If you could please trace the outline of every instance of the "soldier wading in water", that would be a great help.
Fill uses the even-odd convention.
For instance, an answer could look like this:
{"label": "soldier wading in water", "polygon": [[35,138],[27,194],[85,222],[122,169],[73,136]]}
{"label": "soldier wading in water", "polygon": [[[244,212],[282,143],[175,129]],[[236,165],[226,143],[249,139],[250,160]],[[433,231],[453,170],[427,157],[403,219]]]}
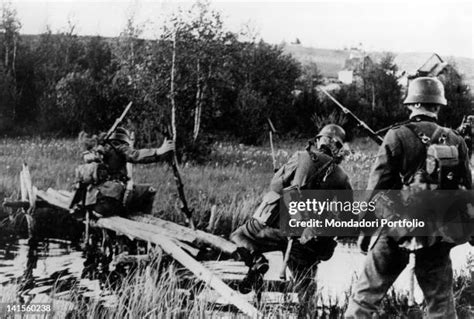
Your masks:
{"label": "soldier wading in water", "polygon": [[[263,277],[269,268],[268,260],[262,255],[263,252],[274,251],[285,251],[289,240],[279,229],[279,201],[284,190],[289,188],[308,189],[349,190],[350,198],[339,199],[352,201],[352,188],[347,175],[339,165],[342,158],[340,154],[345,137],[345,131],[338,125],[331,124],[324,127],[316,137],[316,150],[311,149],[312,141],[305,151],[296,152],[287,163],[276,172],[270,183],[270,191],[264,197],[262,203],[255,213],[253,217],[231,234],[231,240],[239,246],[237,253],[237,259],[243,260],[249,268],[249,272],[238,289],[243,293],[247,293],[254,289],[258,291],[263,283]],[[315,278],[318,262],[330,259],[337,244],[333,237],[316,236],[313,232],[315,228],[306,228],[301,237],[292,244],[288,265],[294,276],[295,282],[301,285],[298,289],[301,305],[307,307],[313,298],[316,287]]]}

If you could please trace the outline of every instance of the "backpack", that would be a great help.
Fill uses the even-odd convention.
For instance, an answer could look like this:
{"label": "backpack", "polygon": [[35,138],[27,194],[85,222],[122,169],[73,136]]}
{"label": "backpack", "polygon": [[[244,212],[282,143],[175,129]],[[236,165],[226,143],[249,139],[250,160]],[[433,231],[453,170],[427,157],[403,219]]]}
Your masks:
{"label": "backpack", "polygon": [[459,167],[460,160],[457,145],[449,145],[447,137],[449,133],[446,128],[441,127],[437,127],[432,136],[430,138],[415,125],[407,123],[406,127],[409,128],[426,148],[425,159],[420,164],[414,175],[405,186],[416,186],[431,190],[449,190],[458,189],[461,182],[462,176],[460,176]]}
{"label": "backpack", "polygon": [[[444,212],[442,203],[453,201],[445,196],[458,196],[458,193],[436,192],[440,190],[458,190],[462,177],[459,170],[460,159],[459,158],[458,145],[451,145],[448,141],[448,129],[438,126],[430,138],[414,124],[404,125],[411,130],[424,146],[426,151],[423,160],[411,178],[405,184],[401,193],[402,207],[397,207],[395,211],[404,211],[404,215],[422,219],[427,223],[426,227],[432,231],[430,236],[417,236],[414,228],[408,227],[396,227],[389,230],[389,234],[400,246],[412,251],[435,244],[441,239],[447,242],[457,242],[458,239],[453,240],[451,224],[446,224],[443,216],[449,219],[460,216],[464,219],[465,211],[465,201],[460,199],[457,207],[452,207]],[[454,225],[459,227],[467,223],[459,223]],[[460,232],[457,227],[454,232]]]}

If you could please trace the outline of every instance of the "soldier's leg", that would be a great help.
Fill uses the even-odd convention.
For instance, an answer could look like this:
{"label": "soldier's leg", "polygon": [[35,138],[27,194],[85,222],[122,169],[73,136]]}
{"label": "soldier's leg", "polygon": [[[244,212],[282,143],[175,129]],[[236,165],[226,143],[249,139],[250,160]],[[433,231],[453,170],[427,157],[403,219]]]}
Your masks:
{"label": "soldier's leg", "polygon": [[405,267],[408,261],[408,253],[400,249],[395,241],[382,234],[368,254],[361,272],[353,290],[353,294],[350,300],[345,314],[345,318],[372,318],[376,315],[381,301],[393,283]]}
{"label": "soldier's leg", "polygon": [[279,230],[266,226],[258,220],[251,218],[244,224],[238,228],[231,234],[230,239],[240,247],[244,248],[253,253],[280,250],[283,242],[286,238],[280,235]]}
{"label": "soldier's leg", "polygon": [[274,229],[267,226],[255,219],[253,217],[231,234],[231,240],[239,246],[234,255],[235,259],[244,261],[249,268],[249,271],[239,287],[239,290],[243,293],[247,293],[254,289],[259,290],[263,282],[263,277],[269,268],[268,260],[263,256],[262,252],[281,250],[284,245],[285,237],[282,237],[278,229]]}
{"label": "soldier's leg", "polygon": [[298,317],[305,317],[309,314],[314,313],[317,308],[317,301],[315,297],[316,296],[317,286],[316,277],[319,261],[315,261],[314,263],[310,264],[306,262],[302,264],[297,261],[293,259],[290,259],[288,266],[293,276],[293,289],[297,292],[298,296],[299,303],[298,312]]}
{"label": "soldier's leg", "polygon": [[328,260],[333,254],[337,243],[333,237],[318,237],[302,245],[298,240],[294,241],[291,252],[289,267],[294,276],[295,287],[294,287],[298,294],[300,304],[299,311],[299,316],[304,317],[308,314],[312,314],[317,310],[317,303],[316,296],[317,286],[316,277],[318,264],[322,261]]}
{"label": "soldier's leg", "polygon": [[420,250],[416,255],[415,273],[420,286],[423,292],[425,299],[429,318],[456,318],[454,300],[452,286],[453,288],[453,273],[451,261],[449,254],[451,248],[447,244],[441,243],[428,248]]}

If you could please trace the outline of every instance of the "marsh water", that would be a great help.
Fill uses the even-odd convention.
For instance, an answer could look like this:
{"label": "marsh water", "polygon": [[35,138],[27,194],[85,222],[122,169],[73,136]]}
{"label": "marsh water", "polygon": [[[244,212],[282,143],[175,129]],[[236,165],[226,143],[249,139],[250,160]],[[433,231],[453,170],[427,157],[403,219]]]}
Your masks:
{"label": "marsh water", "polygon": [[[72,283],[76,283],[76,287],[81,288],[83,294],[91,295],[100,294],[99,281],[80,279],[84,260],[83,253],[66,241],[52,239],[39,244],[37,266],[32,273],[35,280],[35,287],[25,292],[31,296],[42,294],[49,294],[54,286],[57,290],[65,292],[69,290]],[[328,298],[328,302],[344,299],[363,263],[364,257],[353,244],[338,244],[334,256],[328,261],[320,264],[317,277],[318,286],[324,296]],[[27,240],[19,240],[13,243],[6,249],[5,243],[0,243],[0,285],[6,287],[22,276],[26,266],[28,250]],[[454,272],[468,272],[467,260],[469,255],[474,256],[474,248],[468,244],[455,247],[451,252]],[[266,276],[277,278],[281,268],[282,258],[281,253],[272,253],[268,255],[271,265],[270,269]],[[406,268],[394,285],[396,292],[406,294],[408,288],[409,274]],[[422,299],[420,288],[416,286],[415,297],[419,303]]]}

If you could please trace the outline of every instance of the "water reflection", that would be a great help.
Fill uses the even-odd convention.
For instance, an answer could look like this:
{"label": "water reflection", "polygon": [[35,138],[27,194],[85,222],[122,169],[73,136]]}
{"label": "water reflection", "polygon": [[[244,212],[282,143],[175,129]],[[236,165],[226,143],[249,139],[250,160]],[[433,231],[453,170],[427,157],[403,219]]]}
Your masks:
{"label": "water reflection", "polygon": [[[37,266],[33,272],[35,287],[24,292],[28,295],[49,294],[54,285],[58,288],[58,292],[69,291],[74,284],[87,296],[100,295],[100,289],[98,280],[80,279],[84,261],[83,253],[72,246],[70,242],[57,240],[40,241]],[[359,253],[354,244],[339,244],[332,258],[328,261],[320,264],[317,277],[319,288],[327,298],[333,300],[337,299],[344,300],[345,296],[361,267],[364,259],[363,255]],[[21,278],[26,266],[28,250],[27,240],[19,240],[12,243],[0,242],[0,285],[7,285]],[[453,248],[451,255],[455,272],[467,271],[466,266],[467,259],[469,254],[474,254],[474,248],[467,244]],[[395,290],[401,292],[406,292],[408,287],[409,273],[405,270],[394,284]],[[271,258],[271,268],[279,271],[281,263],[281,256],[275,255],[275,258]],[[422,299],[421,290],[417,287],[414,296],[419,303]]]}

